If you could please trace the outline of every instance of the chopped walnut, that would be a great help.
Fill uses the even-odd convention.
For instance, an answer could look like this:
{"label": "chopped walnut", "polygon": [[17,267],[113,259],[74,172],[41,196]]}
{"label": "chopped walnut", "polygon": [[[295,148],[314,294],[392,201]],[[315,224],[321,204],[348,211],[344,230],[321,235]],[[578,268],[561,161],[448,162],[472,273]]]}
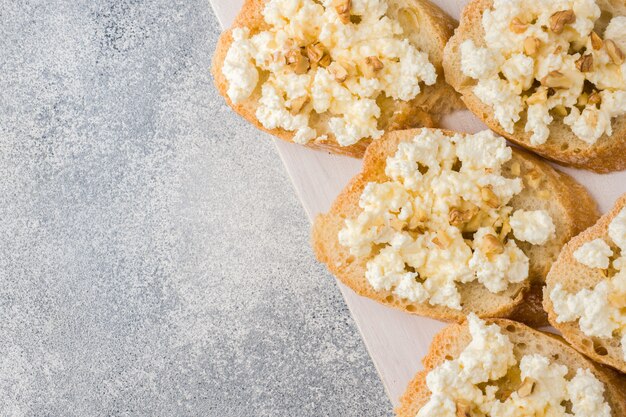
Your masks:
{"label": "chopped walnut", "polygon": [[573,10],[563,10],[555,13],[550,17],[550,28],[554,33],[559,34],[563,32],[565,25],[574,23],[577,19]]}
{"label": "chopped walnut", "polygon": [[350,16],[352,4],[351,5],[351,0],[339,0],[335,2],[335,9],[337,12],[342,23],[346,24],[350,23]]}
{"label": "chopped walnut", "polygon": [[483,252],[488,255],[495,254],[500,254],[504,253],[504,246],[500,240],[495,236],[491,234],[488,234],[483,237],[482,248]]}
{"label": "chopped walnut", "polygon": [[607,49],[607,52],[611,59],[614,64],[619,65],[624,64],[624,54],[621,50],[615,43],[613,40],[608,39],[604,41]]}
{"label": "chopped walnut", "polygon": [[288,63],[297,75],[299,75],[307,73],[310,67],[309,59],[302,55],[302,51],[300,49],[296,49],[288,52],[286,56],[287,65]]}
{"label": "chopped walnut", "polygon": [[512,32],[519,34],[524,33],[527,29],[529,25],[528,24],[523,22],[518,18],[516,16],[510,23],[509,27]]}
{"label": "chopped walnut", "polygon": [[371,78],[375,76],[375,74],[384,68],[384,65],[377,56],[371,56],[366,58],[365,59],[365,66],[363,72],[366,77]]}
{"label": "chopped walnut", "polygon": [[525,378],[518,390],[518,394],[520,398],[524,398],[527,397],[533,393],[536,383],[536,381],[531,378]]}
{"label": "chopped walnut", "polygon": [[593,71],[593,55],[591,54],[585,54],[580,57],[575,63],[575,64],[577,68],[580,72],[589,72]]}
{"label": "chopped walnut", "polygon": [[432,241],[435,245],[441,249],[443,249],[447,248],[451,245],[452,241],[452,239],[448,236],[446,232],[442,230],[437,231],[437,235]]}
{"label": "chopped walnut", "polygon": [[345,81],[347,78],[348,74],[345,68],[338,63],[334,62],[329,65],[328,69],[331,74],[332,74],[336,81],[341,82]]}
{"label": "chopped walnut", "polygon": [[571,80],[565,75],[559,71],[551,71],[541,80],[541,84],[551,88],[569,88],[571,85]]}
{"label": "chopped walnut", "polygon": [[594,31],[592,31],[590,35],[591,43],[592,47],[594,50],[598,50],[602,49],[603,45],[603,41],[601,37]]}
{"label": "chopped walnut", "polygon": [[309,97],[305,96],[301,96],[301,97],[291,100],[290,111],[292,115],[295,115],[299,113],[302,109],[309,101]]}
{"label": "chopped walnut", "polygon": [[324,54],[324,49],[320,43],[313,43],[315,44],[311,44],[306,47],[306,54],[308,58],[311,65],[319,63],[322,58],[323,58]]}
{"label": "chopped walnut", "polygon": [[524,42],[524,52],[529,56],[534,56],[537,52],[540,46],[541,46],[541,42],[540,40],[536,38],[531,36],[531,37],[526,38]]}
{"label": "chopped walnut", "polygon": [[500,206],[500,202],[498,197],[494,192],[491,186],[487,186],[482,188],[481,189],[481,197],[482,199],[489,207],[496,208]]}

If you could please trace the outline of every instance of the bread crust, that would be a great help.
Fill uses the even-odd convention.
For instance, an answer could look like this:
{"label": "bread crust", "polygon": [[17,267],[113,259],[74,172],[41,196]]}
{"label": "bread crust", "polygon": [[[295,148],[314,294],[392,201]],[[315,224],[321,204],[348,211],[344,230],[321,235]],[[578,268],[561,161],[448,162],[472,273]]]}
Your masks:
{"label": "bread crust", "polygon": [[[463,11],[459,26],[445,48],[443,63],[446,81],[460,93],[467,108],[471,111],[493,130],[511,141],[555,162],[600,173],[604,173],[626,169],[626,117],[613,118],[613,136],[604,135],[592,146],[579,139],[563,121],[561,116],[555,116],[555,120],[550,126],[550,136],[546,143],[539,145],[532,145],[529,140],[533,133],[524,131],[526,117],[524,112],[520,121],[516,123],[512,134],[505,131],[495,118],[492,108],[481,101],[471,90],[477,82],[461,72],[460,45],[466,40],[472,39],[477,46],[486,46],[484,40],[484,30],[482,26],[482,12],[493,6],[493,0],[472,0]],[[610,10],[615,13],[626,15],[626,0],[610,1],[602,0],[598,2],[603,10]]]}
{"label": "bread crust", "polygon": [[[583,187],[567,176],[525,151],[514,149],[512,161],[505,165],[505,174],[514,160],[520,163],[522,175],[533,170],[538,171],[544,179],[542,190],[547,190],[550,198],[546,200],[538,197],[538,191],[526,186],[524,191],[512,199],[510,204],[516,208],[548,210],[554,220],[558,235],[546,245],[533,247],[525,242],[517,243],[531,258],[529,280],[522,284],[514,284],[501,294],[492,294],[479,283],[462,284],[459,288],[466,306],[460,311],[445,307],[411,302],[394,297],[391,291],[375,291],[365,277],[367,257],[355,258],[338,241],[338,232],[343,228],[345,219],[357,217],[359,212],[358,202],[362,192],[368,182],[383,182],[388,180],[385,173],[386,158],[394,154],[400,142],[411,140],[421,129],[389,132],[370,146],[366,153],[362,172],[353,178],[336,199],[329,212],[318,216],[313,227],[312,244],[318,260],[324,263],[334,275],[355,292],[381,303],[415,314],[447,321],[462,322],[470,311],[482,317],[514,317],[538,326],[546,324],[545,315],[541,308],[537,309],[538,302],[534,302],[532,308],[525,308],[525,296],[529,290],[531,282],[541,287],[552,263],[563,245],[573,236],[594,222],[598,217],[596,205]],[[453,132],[443,131],[451,136]]]}
{"label": "bread crust", "polygon": [[[420,23],[426,26],[429,33],[428,42],[419,46],[420,50],[428,53],[430,62],[435,66],[438,75],[436,84],[430,86],[422,85],[422,90],[415,99],[407,102],[392,100],[392,107],[380,109],[385,113],[396,114],[388,126],[378,126],[388,131],[416,127],[434,127],[439,117],[463,106],[459,96],[452,87],[445,83],[442,64],[444,46],[452,35],[457,22],[436,6],[427,0],[390,0],[393,2],[406,4],[419,11]],[[231,27],[223,32],[218,41],[214,55],[211,70],[215,85],[230,107],[241,116],[261,130],[285,141],[293,143],[294,132],[278,129],[266,129],[257,119],[256,110],[261,94],[261,81],[249,98],[237,104],[233,103],[227,95],[228,82],[222,72],[225,57],[233,40],[232,33],[234,28],[248,27],[253,35],[268,28],[263,18],[262,11],[267,0],[246,0]],[[349,146],[340,146],[331,133],[326,140],[312,140],[304,146],[357,158],[361,158],[372,140],[367,138]]]}
{"label": "bread crust", "polygon": [[[532,329],[520,323],[502,319],[494,319],[486,322],[497,324],[515,345],[514,352],[518,362],[523,355],[535,353],[551,356],[551,359],[567,366],[570,371],[570,376],[578,368],[589,369],[605,386],[605,397],[612,409],[612,417],[622,417],[626,415],[626,377],[610,369],[594,363],[586,358],[568,345],[559,337]],[[457,358],[471,340],[467,323],[450,325],[441,331],[433,340],[429,352],[423,360],[424,370],[418,373],[410,383],[400,400],[400,404],[396,410],[397,417],[414,417],[430,398],[430,392],[426,384],[426,375],[450,357]],[[525,349],[520,343],[526,344]]]}
{"label": "bread crust", "polygon": [[580,329],[578,321],[562,323],[558,323],[554,307],[549,295],[556,285],[560,283],[567,292],[575,293],[585,288],[591,289],[606,278],[598,268],[590,268],[576,261],[573,254],[582,244],[601,237],[609,244],[608,227],[612,220],[626,205],[626,194],[620,197],[611,211],[600,218],[598,222],[571,240],[564,248],[548,274],[544,297],[544,307],[548,314],[550,323],[563,334],[564,338],[577,350],[596,361],[612,367],[626,373],[626,364],[621,347],[620,339],[615,337],[609,341],[604,339],[586,336]]}

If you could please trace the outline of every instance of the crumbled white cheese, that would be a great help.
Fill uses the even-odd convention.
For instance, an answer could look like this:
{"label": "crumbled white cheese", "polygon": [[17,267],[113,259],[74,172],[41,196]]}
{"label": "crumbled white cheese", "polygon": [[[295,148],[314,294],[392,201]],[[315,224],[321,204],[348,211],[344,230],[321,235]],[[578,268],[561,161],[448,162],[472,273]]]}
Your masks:
{"label": "crumbled white cheese", "polygon": [[528,242],[534,245],[544,245],[549,239],[554,237],[556,232],[555,226],[549,214],[544,210],[525,211],[521,209],[514,212],[510,219],[510,224],[513,230],[515,238],[519,240]]}
{"label": "crumbled white cheese", "polygon": [[[515,124],[522,120],[521,113],[526,111],[526,123],[523,131],[531,133],[530,143],[539,146],[549,140],[550,132],[549,126],[554,120],[552,110],[558,107],[560,112],[567,111],[563,121],[579,139],[591,145],[604,135],[612,135],[612,119],[626,114],[626,64],[614,65],[605,47],[598,50],[592,47],[590,35],[602,13],[595,0],[540,0],[531,2],[519,0],[496,0],[490,9],[485,10],[482,17],[482,25],[485,33],[483,46],[478,47],[469,39],[460,45],[461,71],[467,76],[477,80],[472,92],[484,103],[493,109],[495,119],[509,133],[514,133]],[[614,16],[609,22],[603,37],[613,41],[626,53],[626,16]],[[560,34],[551,29],[551,18],[556,12],[571,10],[575,16],[575,21],[566,25]],[[588,94],[590,90],[583,90],[585,83],[591,83],[601,98],[600,104],[585,104],[583,93]],[[584,55],[590,55],[593,62],[591,70],[584,72],[578,69],[577,62]],[[563,78],[566,84],[560,85],[560,80],[554,80],[555,75]],[[542,83],[540,87],[532,87],[537,83]]]}
{"label": "crumbled white cheese", "polygon": [[[267,29],[250,37],[248,29],[234,29],[233,35],[234,40],[228,51],[222,71],[228,82],[228,95],[235,104],[250,96],[259,82],[259,71],[265,75],[262,87],[263,96],[259,104],[263,107],[256,112],[257,119],[268,129],[279,128],[296,132],[294,142],[303,143],[332,134],[341,146],[349,146],[365,138],[378,138],[384,133],[377,128],[381,111],[376,101],[381,94],[402,101],[409,101],[421,92],[421,83],[431,85],[436,82],[437,74],[426,53],[420,51],[409,42],[400,24],[387,16],[388,0],[352,0],[350,14],[361,17],[359,23],[342,23],[333,2],[325,1],[321,4],[314,0],[267,0],[262,12]],[[337,81],[324,65],[310,65],[304,74],[297,75],[287,61],[288,55],[315,44],[336,64],[346,70],[346,77]],[[320,127],[319,132],[309,126],[312,113],[328,115],[328,126]],[[366,58],[378,57],[383,67],[373,74],[366,74]]]}
{"label": "crumbled white cheese", "polygon": [[259,77],[258,71],[252,60],[250,44],[248,39],[250,31],[246,28],[237,28],[232,31],[233,42],[226,55],[223,66],[222,71],[228,82],[228,89],[227,93],[232,102],[236,104],[250,96],[256,87]]}
{"label": "crumbled white cheese", "polygon": [[[371,256],[366,265],[366,279],[376,291],[392,291],[396,296],[414,302],[445,306],[457,310],[462,308],[462,300],[457,285],[477,281],[494,293],[502,292],[512,284],[527,280],[529,272],[529,259],[513,240],[499,234],[513,211],[508,202],[522,190],[522,179],[502,177],[502,166],[512,158],[512,150],[506,144],[504,139],[486,131],[471,135],[446,136],[441,132],[422,130],[413,140],[400,143],[394,155],[388,158],[384,169],[389,181],[368,183],[362,192],[359,204],[361,211],[356,218],[348,218],[338,235],[339,243],[349,248],[351,254],[360,257]],[[528,212],[523,236],[535,242],[547,240],[554,232],[554,225],[546,212]],[[473,242],[465,241],[464,230],[473,233]],[[498,205],[485,201],[485,194],[497,200]],[[458,216],[468,216],[459,223]]]}
{"label": "crumbled white cheese", "polygon": [[613,254],[613,252],[608,244],[603,239],[599,238],[585,243],[578,248],[573,254],[574,257],[578,262],[591,268],[599,268],[604,269],[608,268],[610,259],[609,259]]}
{"label": "crumbled white cheese", "polygon": [[611,239],[621,250],[621,251],[626,252],[626,208],[622,208],[620,212],[613,218],[609,225],[608,230],[608,234]]}
{"label": "crumbled white cheese", "polygon": [[[611,409],[605,398],[605,387],[589,369],[577,368],[572,378],[568,380],[568,368],[558,363],[553,363],[546,357],[539,354],[524,355],[518,363],[513,351],[513,345],[509,339],[496,324],[488,325],[471,313],[468,318],[471,341],[457,359],[446,360],[427,374],[426,383],[431,393],[430,398],[418,412],[417,417],[455,417],[459,415],[457,406],[467,405],[477,414],[496,417],[531,416],[570,417],[611,417]],[[533,389],[525,396],[516,391],[504,399],[500,399],[495,396],[498,391],[497,381],[508,374],[518,374],[522,381],[528,380],[534,382]],[[567,413],[565,403],[571,403],[571,413]]]}
{"label": "crumbled white cheese", "polygon": [[[584,288],[577,293],[573,294],[565,290],[561,284],[557,284],[550,293],[550,298],[559,323],[572,322],[578,320],[581,331],[588,336],[609,339],[616,337],[620,337],[626,360],[626,314],[622,300],[626,298],[626,253],[623,248],[626,242],[626,209],[622,209],[610,222],[608,228],[609,238],[620,248],[621,254],[613,261],[613,266],[617,271],[613,276],[598,282],[593,289]],[[610,259],[614,254],[609,245],[602,239],[598,238],[584,244],[573,253],[576,260],[590,267],[608,269]]]}

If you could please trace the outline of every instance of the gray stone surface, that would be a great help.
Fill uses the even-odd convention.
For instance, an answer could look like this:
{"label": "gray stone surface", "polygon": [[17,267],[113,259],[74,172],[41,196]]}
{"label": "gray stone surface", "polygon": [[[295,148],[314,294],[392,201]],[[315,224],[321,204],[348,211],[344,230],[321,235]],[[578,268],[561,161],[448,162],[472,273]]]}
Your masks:
{"label": "gray stone surface", "polygon": [[308,246],[309,226],[271,142],[234,115],[216,93],[207,70],[219,29],[206,0],[106,0],[26,1],[0,0],[0,416],[390,416],[391,407],[332,278],[315,262]]}

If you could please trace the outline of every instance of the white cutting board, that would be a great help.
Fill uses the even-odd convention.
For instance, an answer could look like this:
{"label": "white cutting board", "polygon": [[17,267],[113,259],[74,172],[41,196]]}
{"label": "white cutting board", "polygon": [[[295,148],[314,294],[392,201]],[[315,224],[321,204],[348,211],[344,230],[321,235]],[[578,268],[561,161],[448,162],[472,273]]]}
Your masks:
{"label": "white cutting board", "polygon": [[[395,406],[409,381],[421,367],[421,360],[427,351],[432,337],[445,325],[438,321],[414,316],[386,307],[355,294],[349,288],[338,282],[339,287],[357,325],[390,399]],[[357,160],[316,151],[275,139],[276,146],[297,193],[310,219],[313,220],[318,213],[327,211],[337,194],[360,169],[361,163]],[[587,187],[598,203],[602,212],[606,212],[620,195],[626,192],[626,172],[603,175],[569,169],[563,169]],[[464,111],[449,116],[442,123],[443,127],[453,130],[472,133],[484,129],[484,125],[468,112]],[[223,27],[229,27],[244,0],[210,0],[216,14]],[[467,0],[439,0],[433,1],[457,20]],[[260,140],[268,139],[268,135],[259,132]],[[250,124],[249,129],[255,128]]]}

